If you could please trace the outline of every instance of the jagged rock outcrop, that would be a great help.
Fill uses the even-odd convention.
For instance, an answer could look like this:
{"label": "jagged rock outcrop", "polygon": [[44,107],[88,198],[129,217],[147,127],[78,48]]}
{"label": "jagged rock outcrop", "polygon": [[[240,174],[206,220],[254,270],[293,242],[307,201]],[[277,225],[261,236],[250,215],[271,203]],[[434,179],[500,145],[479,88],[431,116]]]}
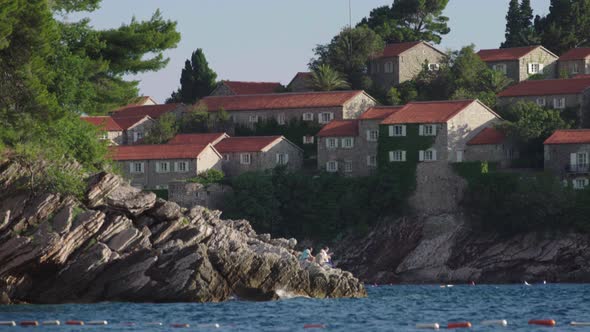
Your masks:
{"label": "jagged rock outcrop", "polygon": [[459,205],[466,183],[448,167],[434,164],[420,164],[417,170],[418,177],[416,193],[410,200],[415,214],[385,221],[363,238],[353,237],[341,242],[336,251],[340,267],[350,270],[363,281],[380,284],[399,283],[466,283],[472,281],[486,283],[517,283],[525,281],[570,282],[590,282],[590,235],[561,231],[557,233],[534,232],[507,237],[499,234],[476,231],[471,228],[473,216],[466,215]]}
{"label": "jagged rock outcrop", "polygon": [[90,179],[84,202],[50,193],[31,195],[18,184],[24,176],[17,164],[0,161],[0,302],[52,303],[110,301],[148,301],[157,302],[198,301],[225,301],[233,296],[253,300],[268,300],[277,298],[277,292],[312,297],[364,297],[366,293],[362,283],[348,272],[306,263],[301,265],[294,254],[295,240],[273,239],[264,234],[258,235],[246,220],[222,220],[219,212],[196,207],[189,210],[157,198],[153,193],[143,192],[127,185],[120,177],[106,173],[97,174]]}

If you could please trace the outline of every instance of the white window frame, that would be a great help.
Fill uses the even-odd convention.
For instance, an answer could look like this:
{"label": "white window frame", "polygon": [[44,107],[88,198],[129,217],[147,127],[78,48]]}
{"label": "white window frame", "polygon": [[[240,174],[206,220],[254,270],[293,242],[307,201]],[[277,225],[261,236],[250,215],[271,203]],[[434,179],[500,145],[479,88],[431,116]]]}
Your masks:
{"label": "white window frame", "polygon": [[493,64],[493,70],[500,72],[506,75],[507,73],[507,65],[504,63]]}
{"label": "white window frame", "polygon": [[419,151],[419,161],[423,161],[427,162],[432,161],[436,161],[437,159],[437,151],[434,149],[429,149],[422,151],[424,150]]}
{"label": "white window frame", "polygon": [[385,61],[384,72],[387,73],[393,73],[393,62],[391,61],[387,61],[386,63]]}
{"label": "white window frame", "polygon": [[257,115],[250,115],[249,118],[249,122],[252,123],[258,123],[259,121],[259,116]]}
{"label": "white window frame", "polygon": [[240,154],[240,164],[245,165],[250,165],[251,163],[251,154],[249,153],[244,153]]}
{"label": "white window frame", "polygon": [[378,141],[379,135],[379,130],[377,129],[368,129],[366,133],[366,137],[367,141],[374,142]]}
{"label": "white window frame", "polygon": [[372,167],[376,167],[377,165],[376,155],[368,155],[367,158],[367,166]]}
{"label": "white window frame", "polygon": [[540,98],[536,98],[536,103],[538,106],[545,107],[546,105],[546,99],[543,97],[538,97]]}
{"label": "white window frame", "polygon": [[133,134],[133,142],[136,142],[142,139],[143,137],[143,132],[139,131],[134,131]]}
{"label": "white window frame", "polygon": [[230,161],[230,155],[228,154],[224,154],[223,156],[223,160],[227,162]]}
{"label": "white window frame", "polygon": [[[318,122],[322,124],[328,123],[334,119],[334,113],[332,112],[323,112],[318,115]],[[326,121],[326,117],[327,115],[327,119]]]}
{"label": "white window frame", "polygon": [[589,179],[587,178],[581,177],[583,178],[576,178],[572,180],[572,184],[574,189],[579,190],[584,189],[588,186],[589,182]]}
{"label": "white window frame", "polygon": [[528,63],[528,73],[531,74],[538,74],[543,72],[543,64],[539,63]]}
{"label": "white window frame", "polygon": [[314,142],[315,137],[313,136],[303,136],[303,144],[313,144]]}
{"label": "white window frame", "polygon": [[102,131],[100,135],[100,139],[103,140],[107,140],[108,138],[108,132],[106,131]]}
{"label": "white window frame", "polygon": [[281,125],[285,125],[286,123],[286,117],[284,113],[280,113],[282,114],[278,114],[277,121],[278,124]]}
{"label": "white window frame", "polygon": [[277,153],[276,156],[276,164],[279,165],[287,165],[289,161],[289,155],[286,153]]}
{"label": "white window frame", "polygon": [[303,121],[313,121],[314,117],[314,114],[310,112],[305,112],[307,113],[303,113],[302,118]]}
{"label": "white window frame", "polygon": [[156,173],[169,173],[170,171],[170,163],[168,162],[157,161],[156,164]]}
{"label": "white window frame", "polygon": [[353,172],[353,161],[351,160],[345,160],[343,164],[344,164],[343,169],[343,170],[345,173],[349,173]]}
{"label": "white window frame", "polygon": [[389,128],[389,136],[392,137],[401,137],[406,136],[406,126],[404,125],[390,125]]}
{"label": "white window frame", "polygon": [[329,137],[330,138],[326,138],[326,147],[329,149],[334,149],[338,148],[338,140],[337,138]]}
{"label": "white window frame", "polygon": [[392,162],[402,162],[406,161],[406,151],[402,150],[396,150],[392,151],[389,151],[389,161]]}
{"label": "white window frame", "polygon": [[556,109],[565,109],[566,107],[565,97],[556,97],[558,98],[553,98],[553,108]]}
{"label": "white window frame", "polygon": [[182,162],[176,162],[174,166],[175,167],[175,171],[179,173],[185,173],[189,171],[189,166],[188,162],[184,161],[180,161]]}
{"label": "white window frame", "polygon": [[138,174],[146,172],[145,171],[145,166],[143,162],[131,162],[130,165],[130,173]]}
{"label": "white window frame", "polygon": [[577,62],[573,62],[572,65],[572,69],[571,73],[574,74],[578,74],[579,72],[578,64]]}
{"label": "white window frame", "polygon": [[429,63],[428,66],[428,70],[431,71],[438,71],[440,69],[440,65],[437,63]]}
{"label": "white window frame", "polygon": [[342,140],[341,145],[343,149],[350,149],[354,148],[354,138],[352,137],[343,137]]}
{"label": "white window frame", "polygon": [[426,125],[419,125],[419,136],[436,136],[437,134],[437,125],[435,124],[428,124]]}
{"label": "white window frame", "polygon": [[333,173],[338,171],[338,162],[333,160],[331,160],[326,163],[326,171],[329,172]]}

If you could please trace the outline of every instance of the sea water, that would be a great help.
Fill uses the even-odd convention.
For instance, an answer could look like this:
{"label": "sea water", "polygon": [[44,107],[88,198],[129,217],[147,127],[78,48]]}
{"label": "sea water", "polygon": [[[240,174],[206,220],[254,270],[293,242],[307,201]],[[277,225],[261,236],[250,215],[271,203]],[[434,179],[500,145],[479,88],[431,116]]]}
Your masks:
{"label": "sea water", "polygon": [[[552,328],[530,326],[526,323],[531,319],[554,319],[557,323],[556,331],[590,331],[590,327],[568,327],[569,321],[590,322],[590,285],[578,284],[533,284],[529,285],[457,285],[449,287],[439,285],[407,286],[367,286],[368,297],[361,299],[327,299],[291,298],[269,302],[251,302],[236,300],[219,303],[191,303],[155,304],[115,303],[49,305],[26,305],[0,306],[0,321],[47,320],[84,320],[108,320],[109,326],[65,326],[36,328],[49,331],[169,331],[173,323],[190,324],[190,328],[180,330],[205,331],[311,331],[317,329],[305,329],[306,324],[319,324],[331,331],[421,331],[415,328],[417,323],[439,323],[443,329],[450,322],[470,321],[474,331],[545,331]],[[497,320],[506,319],[509,325],[505,327],[488,327],[478,324],[484,320]],[[22,329],[18,327],[0,327],[0,331],[9,331]],[[146,324],[148,323],[162,323],[161,327]]]}

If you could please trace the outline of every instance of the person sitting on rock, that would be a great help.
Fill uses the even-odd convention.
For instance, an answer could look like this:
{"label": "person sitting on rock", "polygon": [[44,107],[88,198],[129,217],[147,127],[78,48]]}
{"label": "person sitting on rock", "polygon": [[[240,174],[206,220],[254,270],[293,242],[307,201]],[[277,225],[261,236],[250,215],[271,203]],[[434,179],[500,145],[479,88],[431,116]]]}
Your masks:
{"label": "person sitting on rock", "polygon": [[301,262],[306,261],[313,261],[314,259],[313,255],[312,257],[312,252],[313,248],[309,247],[305,249],[304,249],[302,253],[300,254],[299,259]]}
{"label": "person sitting on rock", "polygon": [[329,254],[328,253],[328,247],[323,247],[325,248],[322,248],[317,256],[317,258],[316,260],[319,265],[324,266],[331,266],[330,260],[331,258]]}

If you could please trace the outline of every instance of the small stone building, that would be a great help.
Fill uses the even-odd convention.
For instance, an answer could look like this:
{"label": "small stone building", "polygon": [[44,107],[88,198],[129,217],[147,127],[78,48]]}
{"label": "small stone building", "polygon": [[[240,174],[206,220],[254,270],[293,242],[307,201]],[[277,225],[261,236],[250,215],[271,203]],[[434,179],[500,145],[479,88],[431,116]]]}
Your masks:
{"label": "small stone building", "polygon": [[588,187],[590,176],[590,129],[575,129],[573,130],[556,130],[544,143],[544,168],[572,185],[576,190]]}
{"label": "small stone building", "polygon": [[515,82],[520,82],[526,80],[532,75],[541,74],[548,78],[557,78],[557,64],[558,56],[554,54],[542,46],[530,46],[510,48],[490,49],[480,50],[477,54],[491,69],[499,71],[503,73],[509,78]]}
{"label": "small stone building", "polygon": [[217,86],[214,91],[209,95],[214,96],[242,95],[260,94],[268,94],[281,92],[285,88],[278,82],[252,82],[230,81],[221,81]]}
{"label": "small stone building", "polygon": [[470,140],[467,143],[465,153],[465,161],[484,161],[496,163],[501,167],[505,168],[510,166],[511,161],[518,158],[519,154],[515,144],[508,138],[504,132],[493,127],[489,127],[482,130]]}
{"label": "small stone building", "polygon": [[287,89],[292,92],[306,92],[313,91],[312,84],[312,78],[313,76],[311,72],[298,72],[293,78],[287,86]]}
{"label": "small stone building", "polygon": [[582,48],[575,48],[568,51],[560,56],[558,62],[558,71],[559,77],[567,76],[568,77],[573,77],[579,75],[590,74],[590,47],[584,47]]}
{"label": "small stone building", "polygon": [[227,196],[233,192],[232,188],[228,186],[219,184],[213,184],[205,185],[198,183],[182,181],[173,181],[168,184],[168,200],[176,203],[185,208],[191,208],[197,205],[205,207],[214,210],[223,210],[225,207],[225,201]]}
{"label": "small stone building", "polygon": [[81,116],[80,119],[99,128],[102,132],[100,139],[104,140],[108,140],[109,145],[119,145],[123,144],[123,128],[109,116]]}
{"label": "small stone building", "polygon": [[410,42],[390,44],[386,45],[382,53],[372,58],[369,63],[368,68],[370,76],[375,84],[384,90],[388,90],[391,87],[412,79],[422,70],[425,65],[431,70],[438,70],[440,64],[447,55],[426,42],[418,41],[416,42]]}
{"label": "small stone building", "polygon": [[246,172],[267,170],[280,166],[285,166],[290,170],[296,170],[301,169],[303,161],[303,150],[282,136],[255,136],[251,137],[233,137],[225,138],[215,145],[215,149],[223,156],[222,169],[226,176],[231,177],[239,175]]}
{"label": "small stone building", "polygon": [[125,177],[130,180],[132,186],[142,189],[167,189],[169,182],[193,177],[210,169],[217,169],[221,171],[222,165],[221,161],[222,157],[219,153],[211,144],[199,145],[135,145],[110,147],[110,157],[118,163]]}

